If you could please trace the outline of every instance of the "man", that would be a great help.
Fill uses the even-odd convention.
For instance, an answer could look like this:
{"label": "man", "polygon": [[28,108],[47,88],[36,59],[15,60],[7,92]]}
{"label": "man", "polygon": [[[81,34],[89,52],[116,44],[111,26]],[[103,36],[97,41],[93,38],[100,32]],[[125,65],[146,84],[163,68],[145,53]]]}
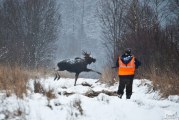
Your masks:
{"label": "man", "polygon": [[136,59],[132,54],[131,56],[131,50],[132,49],[128,48],[124,51],[124,54],[120,57],[117,59],[116,66],[118,69],[118,73],[120,81],[117,93],[119,98],[123,98],[122,97],[124,93],[124,89],[126,86],[126,99],[130,99],[132,94],[132,87],[135,71],[141,64],[141,62]]}

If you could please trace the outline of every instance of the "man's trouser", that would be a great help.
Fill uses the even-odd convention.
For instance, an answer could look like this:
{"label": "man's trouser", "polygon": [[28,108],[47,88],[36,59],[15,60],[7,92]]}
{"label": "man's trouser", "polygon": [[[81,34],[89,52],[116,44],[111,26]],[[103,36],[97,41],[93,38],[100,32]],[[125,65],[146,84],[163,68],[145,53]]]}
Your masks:
{"label": "man's trouser", "polygon": [[123,95],[124,93],[124,89],[126,86],[126,96],[129,96],[129,98],[132,94],[132,88],[133,80],[134,76],[132,75],[133,76],[129,75],[131,76],[119,76],[119,80],[120,80],[118,89],[117,93]]}

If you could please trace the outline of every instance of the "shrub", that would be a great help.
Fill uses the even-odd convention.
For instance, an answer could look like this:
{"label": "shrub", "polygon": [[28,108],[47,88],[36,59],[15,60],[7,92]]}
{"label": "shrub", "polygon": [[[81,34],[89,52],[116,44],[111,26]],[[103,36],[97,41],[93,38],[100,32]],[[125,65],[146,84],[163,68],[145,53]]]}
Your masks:
{"label": "shrub", "polygon": [[151,71],[152,71],[150,75],[150,80],[152,81],[154,88],[160,91],[161,97],[168,97],[170,95],[179,95],[179,77],[178,75],[171,71],[163,70],[164,71],[155,68],[153,67]]}
{"label": "shrub", "polygon": [[117,81],[119,80],[118,76],[115,70],[112,69],[108,67],[104,68],[104,69],[102,73],[102,77],[101,75],[100,81],[103,83],[107,83],[108,85],[112,85]]}
{"label": "shrub", "polygon": [[9,96],[13,93],[15,93],[17,97],[22,98],[25,93],[26,95],[26,91],[27,87],[26,85],[27,83],[29,78],[28,71],[27,72],[24,68],[14,65],[16,66],[5,66],[1,65],[0,68],[0,88],[1,90],[5,90],[6,91],[6,95]]}

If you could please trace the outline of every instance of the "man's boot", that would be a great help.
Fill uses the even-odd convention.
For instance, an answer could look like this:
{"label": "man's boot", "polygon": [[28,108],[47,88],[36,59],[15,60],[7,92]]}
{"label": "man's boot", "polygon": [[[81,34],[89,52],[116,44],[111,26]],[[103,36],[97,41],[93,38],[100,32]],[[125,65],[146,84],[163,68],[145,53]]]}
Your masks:
{"label": "man's boot", "polygon": [[118,94],[118,96],[121,100],[122,98],[122,94]]}
{"label": "man's boot", "polygon": [[126,95],[126,99],[130,99],[131,97],[131,95]]}

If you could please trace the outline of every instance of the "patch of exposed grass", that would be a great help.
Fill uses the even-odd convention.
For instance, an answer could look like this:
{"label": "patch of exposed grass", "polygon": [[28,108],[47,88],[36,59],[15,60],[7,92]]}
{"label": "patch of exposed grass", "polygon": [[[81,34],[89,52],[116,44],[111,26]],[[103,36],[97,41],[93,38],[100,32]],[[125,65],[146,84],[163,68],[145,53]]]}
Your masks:
{"label": "patch of exposed grass", "polygon": [[115,70],[108,67],[104,68],[104,69],[102,73],[102,75],[99,81],[103,83],[105,83],[109,85],[113,85],[115,82],[119,80],[118,76]]}
{"label": "patch of exposed grass", "polygon": [[26,94],[27,87],[26,85],[28,81],[29,77],[28,72],[24,69],[22,67],[16,66],[7,66],[9,67],[5,66],[0,66],[0,88],[1,90],[5,90],[6,92],[7,97],[14,93],[15,93],[17,97],[22,98],[23,98],[23,95]]}

